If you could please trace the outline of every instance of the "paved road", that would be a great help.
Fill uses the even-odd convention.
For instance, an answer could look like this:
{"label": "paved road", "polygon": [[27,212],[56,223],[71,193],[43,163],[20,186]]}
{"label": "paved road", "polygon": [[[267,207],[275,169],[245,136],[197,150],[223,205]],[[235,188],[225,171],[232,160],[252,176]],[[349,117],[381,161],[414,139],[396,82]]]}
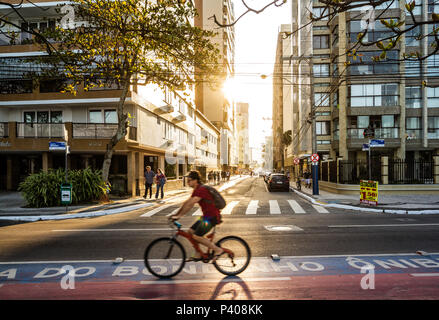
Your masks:
{"label": "paved road", "polygon": [[[235,298],[273,299],[352,298],[439,298],[439,256],[431,253],[439,252],[439,215],[418,216],[409,218],[388,214],[360,213],[339,209],[314,206],[291,192],[267,192],[262,178],[249,178],[224,191],[228,206],[223,211],[223,224],[217,229],[218,237],[230,234],[241,236],[250,244],[254,258],[249,268],[237,278],[224,278],[209,265],[198,263],[188,264],[184,271],[171,282],[158,282],[144,270],[142,259],[144,248],[154,238],[170,235],[167,216],[176,210],[185,197],[150,208],[99,218],[38,222],[0,227],[0,298],[102,298],[149,298],[182,299],[230,298],[230,291]],[[376,288],[369,290],[361,290],[360,283],[363,276],[358,264],[350,263],[353,256],[362,258],[364,262],[375,266]],[[61,274],[58,269],[67,264],[77,268],[77,290],[61,290],[60,285]],[[197,207],[179,222],[189,227],[199,212]],[[291,228],[287,231],[268,231],[269,226]],[[279,254],[281,261],[271,261],[270,254]],[[119,256],[126,260],[121,264],[114,264],[113,260]],[[419,249],[431,255],[420,256],[415,254]],[[276,290],[266,290],[276,283]]]}

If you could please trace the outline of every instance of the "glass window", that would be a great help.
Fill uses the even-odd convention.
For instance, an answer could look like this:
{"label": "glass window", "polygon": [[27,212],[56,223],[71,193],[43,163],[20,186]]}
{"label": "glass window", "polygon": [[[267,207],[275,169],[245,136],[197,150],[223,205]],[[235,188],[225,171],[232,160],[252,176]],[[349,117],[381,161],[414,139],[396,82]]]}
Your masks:
{"label": "glass window", "polygon": [[439,55],[433,55],[427,58],[427,70],[428,76],[439,76]]}
{"label": "glass window", "polygon": [[51,123],[62,123],[62,111],[51,111]]}
{"label": "glass window", "polygon": [[[422,0],[415,0],[415,7],[412,12],[414,16],[418,15],[422,15]],[[406,8],[405,10],[407,15],[411,15],[410,14]],[[406,2],[408,3],[409,1],[407,0]]]}
{"label": "glass window", "polygon": [[327,16],[329,12],[328,11],[325,7],[314,7],[313,10],[313,17],[314,19],[318,19],[322,21],[328,20],[328,17],[323,17],[326,16]]}
{"label": "glass window", "polygon": [[419,117],[407,117],[406,120],[406,128],[409,129],[421,129],[421,118]]}
{"label": "glass window", "polygon": [[394,123],[394,115],[382,115],[382,128],[390,128],[395,126]]}
{"label": "glass window", "polygon": [[406,108],[421,108],[422,100],[422,98],[421,87],[406,87],[405,91],[406,93]]}
{"label": "glass window", "polygon": [[427,88],[428,106],[430,108],[439,108],[439,88],[429,88],[431,87]]}
{"label": "glass window", "polygon": [[379,56],[381,53],[381,51],[375,51],[359,52],[360,56],[355,57],[355,61],[353,57],[349,58],[350,63],[349,67],[349,71],[351,75],[383,74],[395,73],[399,73],[399,63],[397,62],[399,51],[394,50],[387,52],[387,58],[378,62],[373,61],[373,57]]}
{"label": "glass window", "polygon": [[90,110],[89,113],[89,122],[92,123],[103,123],[102,115],[102,111],[100,110]]}
{"label": "glass window", "polygon": [[37,122],[40,123],[49,123],[49,112],[47,111],[38,111],[37,114]]}
{"label": "glass window", "polygon": [[24,112],[23,115],[23,119],[25,123],[34,123],[35,121],[35,112],[31,111],[33,112]]}
{"label": "glass window", "polygon": [[439,13],[439,2],[436,0],[428,0],[428,13]]}
{"label": "glass window", "polygon": [[431,139],[439,139],[439,117],[428,117],[428,138]]}
{"label": "glass window", "polygon": [[369,116],[358,116],[357,118],[358,128],[367,128],[369,125]]}
{"label": "glass window", "polygon": [[104,111],[105,119],[105,123],[116,123],[118,122],[117,115],[116,111],[114,110],[106,110]]}
{"label": "glass window", "polygon": [[316,77],[329,77],[329,64],[314,64],[313,67],[313,75]]}
{"label": "glass window", "polygon": [[329,48],[329,36],[327,35],[315,35],[317,36],[313,36],[313,48],[316,49],[325,49]]}
{"label": "glass window", "polygon": [[325,93],[315,93],[314,96],[314,104],[317,106],[329,106],[329,94]]}
{"label": "glass window", "polygon": [[316,124],[316,134],[319,135],[330,135],[330,122],[328,121],[317,121]]}
{"label": "glass window", "polygon": [[378,107],[385,106],[396,106],[399,104],[398,85],[396,84],[370,84],[366,85],[350,85],[350,107],[369,107],[374,106]]}

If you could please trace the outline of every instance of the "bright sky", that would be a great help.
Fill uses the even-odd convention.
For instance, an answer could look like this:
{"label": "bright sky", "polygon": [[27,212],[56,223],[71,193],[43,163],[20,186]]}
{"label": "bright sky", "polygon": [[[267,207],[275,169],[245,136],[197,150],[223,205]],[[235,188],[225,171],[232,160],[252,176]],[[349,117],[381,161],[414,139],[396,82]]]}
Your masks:
{"label": "bright sky", "polygon": [[[259,14],[249,13],[240,20],[235,26],[235,76],[236,90],[234,90],[235,102],[245,102],[249,103],[249,125],[250,147],[257,148],[259,153],[261,143],[265,143],[265,136],[271,135],[271,120],[267,121],[262,119],[263,117],[268,118],[272,118],[272,78],[269,77],[264,80],[260,78],[260,74],[271,75],[273,71],[275,58],[277,35],[281,24],[291,24],[291,5],[289,1],[280,7],[271,7]],[[272,0],[253,0],[245,2],[253,8],[260,9]],[[235,8],[235,16],[239,17],[245,10],[241,0],[233,0]],[[254,158],[259,159],[260,154],[256,154]]]}

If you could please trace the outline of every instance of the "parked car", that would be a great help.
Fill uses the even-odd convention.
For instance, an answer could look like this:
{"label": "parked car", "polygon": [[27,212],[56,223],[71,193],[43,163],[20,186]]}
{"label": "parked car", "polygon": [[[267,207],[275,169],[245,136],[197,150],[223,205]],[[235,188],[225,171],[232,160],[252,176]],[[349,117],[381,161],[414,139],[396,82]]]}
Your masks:
{"label": "parked car", "polygon": [[275,174],[271,174],[268,180],[267,186],[269,191],[271,191],[276,189],[280,189],[285,191],[289,191],[290,185],[289,179],[288,179],[287,175],[274,173]]}

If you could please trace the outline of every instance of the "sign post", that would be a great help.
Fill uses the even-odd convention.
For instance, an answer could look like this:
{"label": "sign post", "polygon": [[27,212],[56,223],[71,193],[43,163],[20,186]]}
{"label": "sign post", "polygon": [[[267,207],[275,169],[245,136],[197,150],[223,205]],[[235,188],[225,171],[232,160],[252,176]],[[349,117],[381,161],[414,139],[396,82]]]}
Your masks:
{"label": "sign post", "polygon": [[68,183],[68,161],[67,157],[70,152],[70,149],[66,142],[49,142],[49,150],[52,151],[59,151],[57,150],[65,151],[65,183],[61,185],[61,203],[66,206],[66,213],[68,210],[68,205],[71,204],[72,200],[71,193],[72,185]]}
{"label": "sign post", "polygon": [[312,166],[313,184],[313,195],[317,195],[319,194],[318,177],[318,173],[319,155],[316,153],[315,153],[311,156]]}

